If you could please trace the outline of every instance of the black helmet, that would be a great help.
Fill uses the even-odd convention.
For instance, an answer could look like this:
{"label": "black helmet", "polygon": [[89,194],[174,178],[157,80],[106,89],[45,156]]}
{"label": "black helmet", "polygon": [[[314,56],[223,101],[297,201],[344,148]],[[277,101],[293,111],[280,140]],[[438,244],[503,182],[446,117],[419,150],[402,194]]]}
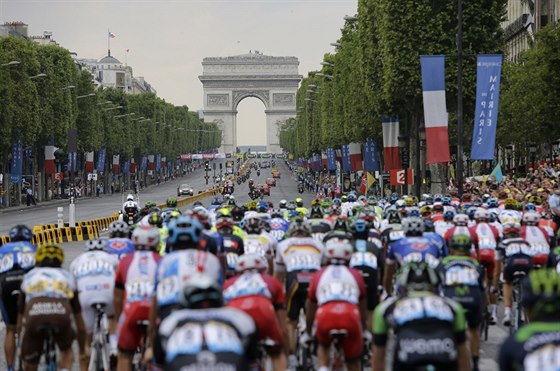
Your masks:
{"label": "black helmet", "polygon": [[317,206],[313,206],[310,211],[310,218],[315,219],[322,219],[324,215],[323,211],[321,207],[322,206],[315,205]]}
{"label": "black helmet", "polygon": [[343,218],[340,217],[336,219],[333,225],[332,230],[337,230],[347,232],[349,232],[349,229],[347,221]]}
{"label": "black helmet", "polygon": [[179,300],[179,305],[183,308],[195,309],[200,307],[202,303],[206,302],[211,307],[217,308],[223,306],[223,294],[220,285],[213,279],[207,275],[198,273],[192,276],[188,279],[183,287]]}
{"label": "black helmet", "polygon": [[231,211],[231,215],[232,217],[235,222],[240,222],[244,217],[245,211],[244,213],[243,209],[237,206],[235,206]]}
{"label": "black helmet", "polygon": [[161,228],[163,224],[163,217],[158,213],[151,213],[148,218],[148,222],[149,224],[158,228]]}
{"label": "black helmet", "polygon": [[441,278],[438,273],[425,262],[408,262],[403,268],[399,277],[399,282],[401,286],[413,291],[430,291],[435,289],[441,282]]}
{"label": "black helmet", "polygon": [[33,232],[25,225],[15,225],[9,232],[9,236],[12,242],[26,241],[29,242],[32,240],[33,236]]}

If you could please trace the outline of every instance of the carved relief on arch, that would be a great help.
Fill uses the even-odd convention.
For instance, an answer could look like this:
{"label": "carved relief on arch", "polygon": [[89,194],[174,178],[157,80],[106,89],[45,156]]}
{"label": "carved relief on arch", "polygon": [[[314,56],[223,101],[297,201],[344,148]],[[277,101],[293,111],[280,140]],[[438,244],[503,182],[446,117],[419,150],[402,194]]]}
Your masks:
{"label": "carved relief on arch", "polygon": [[247,97],[255,97],[259,99],[264,103],[267,110],[269,106],[270,94],[268,90],[243,90],[241,91],[233,91],[232,94],[233,107],[236,108],[240,101]]}

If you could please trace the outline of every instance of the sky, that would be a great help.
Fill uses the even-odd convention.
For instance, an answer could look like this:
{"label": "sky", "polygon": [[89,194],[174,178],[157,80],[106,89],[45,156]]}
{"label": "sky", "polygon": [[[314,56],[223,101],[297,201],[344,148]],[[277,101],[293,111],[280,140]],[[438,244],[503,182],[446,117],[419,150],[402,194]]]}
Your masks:
{"label": "sky", "polygon": [[[133,76],[142,76],[158,91],[158,96],[175,105],[187,105],[193,112],[203,108],[203,91],[198,76],[202,74],[202,60],[206,57],[223,57],[247,53],[251,50],[258,50],[268,56],[296,56],[300,62],[299,73],[304,76],[310,71],[319,69],[324,54],[333,51],[331,44],[339,38],[345,15],[356,14],[357,0],[0,0],[0,22],[21,21],[29,25],[29,35],[42,35],[43,31],[51,31],[55,40],[62,46],[78,54],[79,58],[101,58],[107,54],[107,39],[108,29],[117,36],[111,40],[111,55],[133,67]],[[238,145],[266,145],[266,127],[264,104],[255,98],[247,98],[238,105]]]}

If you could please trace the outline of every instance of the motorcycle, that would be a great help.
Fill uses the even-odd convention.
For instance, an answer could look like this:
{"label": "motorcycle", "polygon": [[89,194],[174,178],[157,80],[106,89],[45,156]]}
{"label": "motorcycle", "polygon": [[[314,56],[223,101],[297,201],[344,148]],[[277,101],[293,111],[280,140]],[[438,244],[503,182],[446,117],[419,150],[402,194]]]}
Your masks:
{"label": "motorcycle", "polygon": [[300,183],[298,186],[298,193],[300,193],[300,194],[304,192],[304,185]]}
{"label": "motorcycle", "polygon": [[123,215],[123,221],[128,225],[130,226],[136,223],[136,214],[132,212],[128,212],[124,214]]}
{"label": "motorcycle", "polygon": [[257,170],[257,176],[260,176],[260,170]]}

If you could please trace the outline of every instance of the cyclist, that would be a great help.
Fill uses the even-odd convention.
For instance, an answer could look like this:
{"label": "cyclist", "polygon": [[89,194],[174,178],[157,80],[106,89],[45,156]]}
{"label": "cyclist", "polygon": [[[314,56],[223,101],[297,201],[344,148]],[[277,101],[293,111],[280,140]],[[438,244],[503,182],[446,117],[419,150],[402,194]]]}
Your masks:
{"label": "cyclist", "polygon": [[286,231],[288,230],[290,223],[283,218],[283,213],[281,209],[272,209],[270,213],[271,218],[270,222],[271,232],[270,232],[277,242],[279,242],[284,239]]}
{"label": "cyclist", "polygon": [[307,215],[308,211],[306,207],[304,207],[304,205],[303,201],[301,197],[297,197],[295,201],[296,205],[295,211],[299,213],[301,217]]}
{"label": "cyclist", "polygon": [[522,218],[522,224],[520,231],[520,237],[527,241],[532,246],[532,263],[537,266],[544,266],[547,264],[547,260],[550,250],[550,237],[546,230],[538,225],[542,217],[536,212],[526,212]]}
{"label": "cyclist", "polygon": [[405,233],[401,225],[402,219],[401,215],[399,211],[395,209],[389,209],[386,213],[386,219],[382,221],[380,228],[382,238],[383,246],[385,253],[388,249],[389,245],[399,240],[405,236]]}
{"label": "cyclist", "polygon": [[516,333],[512,334],[502,343],[499,353],[498,363],[500,371],[527,370],[560,370],[560,275],[553,269],[532,270],[522,283],[522,304],[528,316],[530,322],[518,329]]}
{"label": "cyclist", "polygon": [[359,370],[361,357],[363,350],[363,339],[367,313],[366,306],[366,293],[364,281],[359,271],[348,266],[354,250],[349,240],[330,240],[326,243],[325,254],[328,264],[313,275],[309,287],[306,321],[306,332],[300,342],[307,343],[315,320],[315,336],[318,342],[317,354],[319,366],[319,371],[329,371],[329,349],[333,340],[330,331],[335,330],[346,330],[347,334],[341,341],[348,371]]}
{"label": "cyclist", "polygon": [[134,224],[138,222],[140,216],[137,203],[133,201],[126,201],[123,206],[122,220],[127,224],[130,225]]}
{"label": "cyclist", "polygon": [[69,271],[73,275],[79,294],[79,301],[82,308],[82,314],[87,335],[86,342],[86,346],[89,347],[91,343],[96,313],[92,305],[98,303],[106,305],[105,310],[110,325],[109,328],[111,349],[116,353],[117,346],[116,335],[116,326],[113,308],[113,294],[116,270],[118,262],[117,256],[106,252],[106,244],[101,240],[93,239],[87,241],[85,245],[86,251],[80,255],[71,263]]}
{"label": "cyclist", "polygon": [[163,219],[160,213],[155,212],[148,215],[148,224],[153,227],[157,229],[160,235],[157,250],[162,256],[165,252],[166,241],[168,236],[168,232],[167,227],[163,225]]}
{"label": "cyclist", "polygon": [[469,340],[472,359],[472,370],[477,371],[480,351],[480,333],[479,328],[482,317],[482,310],[483,296],[485,294],[483,269],[475,259],[470,257],[470,250],[472,245],[470,236],[456,234],[451,238],[450,248],[451,256],[444,257],[439,268],[443,277],[442,287],[443,295],[462,305],[466,312],[465,315],[468,327]]}
{"label": "cyclist", "polygon": [[168,210],[175,211],[179,211],[179,209],[177,207],[177,198],[171,196],[167,198],[166,203],[166,208],[162,210],[164,211]]}
{"label": "cyclist", "polygon": [[220,284],[211,276],[200,274],[196,274],[185,281],[184,285],[179,290],[178,308],[161,322],[154,347],[154,352],[156,363],[164,365],[166,370],[247,370],[257,357],[257,340],[255,324],[249,315],[237,308],[223,307],[223,298]]}
{"label": "cyclist", "polygon": [[210,217],[208,210],[202,206],[195,206],[192,211],[192,217],[198,219],[203,228],[199,245],[200,248],[213,254],[216,255],[223,250],[223,241],[221,235],[211,230]]}
{"label": "cyclist", "polygon": [[330,224],[324,219],[324,214],[321,206],[317,205],[311,208],[308,221],[312,232],[312,236],[316,239],[315,240],[320,242],[324,239],[325,234],[329,232],[331,228]]}
{"label": "cyclist", "polygon": [[236,271],[238,275],[227,280],[224,285],[224,299],[228,307],[238,308],[251,316],[255,323],[260,341],[271,340],[275,343],[266,349],[271,358],[273,370],[285,370],[287,366],[286,356],[283,351],[284,341],[284,334],[286,330],[285,321],[285,295],[284,288],[278,280],[264,273],[267,268],[267,262],[263,257],[257,254],[244,254],[237,259]]}
{"label": "cyclist", "polygon": [[466,341],[465,320],[462,307],[448,298],[442,297],[435,294],[440,281],[440,275],[425,262],[409,262],[404,267],[399,277],[399,285],[405,288],[404,296],[400,297],[393,297],[378,305],[374,312],[373,333],[373,348],[372,369],[377,370],[384,370],[389,330],[393,329],[395,336],[395,346],[392,351],[393,369],[397,370],[416,369],[458,370],[465,371],[470,370],[469,353]]}
{"label": "cyclist", "polygon": [[453,219],[455,215],[455,211],[451,210],[448,210],[443,213],[443,217],[442,220],[436,221],[434,221],[434,226],[436,234],[437,232],[440,236],[444,237],[446,232],[452,227],[453,227]]}
{"label": "cyclist", "polygon": [[477,224],[470,229],[475,233],[478,239],[479,257],[479,262],[486,268],[486,286],[491,288],[489,297],[490,303],[490,324],[497,324],[497,285],[498,279],[501,273],[500,266],[495,263],[500,258],[496,252],[497,243],[500,239],[498,230],[492,225],[488,223],[490,220],[490,212],[482,208],[478,208],[475,213],[474,217]]}
{"label": "cyclist", "polygon": [[130,235],[130,228],[125,222],[121,221],[115,221],[110,224],[108,229],[110,238],[103,240],[107,246],[106,250],[108,253],[116,255],[119,260],[128,254],[133,253],[134,251],[134,246],[132,242],[129,237]]}
{"label": "cyclist", "polygon": [[410,261],[415,262],[425,261],[435,267],[438,263],[438,258],[440,258],[441,251],[439,247],[427,238],[423,236],[424,226],[424,221],[419,217],[411,217],[403,219],[402,226],[405,233],[405,238],[400,239],[390,245],[387,254],[385,262],[386,267],[384,272],[383,287],[388,295],[392,294],[393,284],[393,279],[397,266],[401,267],[406,263]]}
{"label": "cyclist", "polygon": [[345,218],[341,217],[337,217],[333,223],[332,229],[324,235],[322,242],[325,243],[329,240],[334,238],[337,239],[351,239],[352,237],[351,231],[348,222]]}
{"label": "cyclist", "polygon": [[0,282],[1,302],[0,307],[2,314],[2,318],[6,326],[6,334],[4,340],[4,349],[8,371],[13,371],[13,366],[16,349],[16,330],[18,307],[18,296],[24,275],[35,266],[35,247],[31,242],[34,233],[25,225],[17,225],[9,230],[10,242],[5,244],[0,247]]}
{"label": "cyclist", "polygon": [[222,215],[216,220],[216,230],[222,236],[224,249],[222,255],[224,258],[225,262],[221,263],[225,266],[225,271],[226,277],[234,276],[236,264],[238,257],[244,254],[244,242],[242,238],[233,234],[233,229],[234,225],[233,220],[230,216]]}
{"label": "cyclist", "polygon": [[499,244],[497,250],[499,251],[503,266],[503,274],[504,280],[503,289],[504,309],[503,326],[511,326],[512,289],[512,285],[516,272],[528,273],[532,267],[532,249],[530,244],[520,237],[520,223],[512,222],[503,225],[503,230],[504,238]]}
{"label": "cyclist", "polygon": [[119,262],[114,283],[114,299],[115,316],[119,318],[118,341],[118,371],[132,370],[133,356],[136,350],[140,346],[143,335],[143,329],[137,323],[148,320],[153,294],[154,277],[160,257],[157,249],[159,244],[160,233],[156,228],[149,226],[135,228],[132,238],[136,251],[128,255]]}
{"label": "cyclist", "polygon": [[352,244],[354,249],[349,266],[358,270],[361,274],[364,280],[367,300],[366,304],[368,313],[367,318],[366,328],[371,328],[371,322],[373,311],[379,302],[378,285],[381,280],[383,269],[383,258],[382,251],[373,243],[369,241],[368,237],[369,227],[369,223],[362,219],[358,219],[352,225],[352,236],[353,234]]}
{"label": "cyclist", "polygon": [[288,294],[286,303],[288,323],[287,322],[288,333],[289,367],[295,366],[296,360],[295,355],[296,342],[295,333],[300,312],[304,308],[309,284],[312,274],[320,269],[323,255],[323,245],[315,240],[311,237],[311,230],[308,224],[300,220],[291,224],[287,234],[288,238],[281,242],[278,247],[274,263],[274,277],[284,284]]}
{"label": "cyclist", "polygon": [[[62,369],[70,370],[72,366],[72,343],[77,337],[79,349],[80,362],[85,362],[87,357],[85,351],[85,328],[81,313],[81,309],[75,280],[69,272],[61,268],[64,261],[64,252],[58,245],[45,245],[37,248],[35,256],[36,267],[25,274],[21,287],[21,293],[19,299],[18,333],[21,334],[22,322],[25,327],[21,343],[21,354],[25,370],[37,370],[39,361],[44,348],[45,332],[41,329],[50,328],[54,330],[54,339],[59,351],[59,364]],[[76,326],[76,332],[72,325],[74,319]]]}
{"label": "cyclist", "polygon": [[272,270],[272,266],[274,251],[272,241],[267,237],[262,234],[264,226],[260,218],[256,216],[250,216],[244,220],[244,229],[246,233],[246,236],[244,240],[244,247],[245,253],[256,253],[266,258],[268,263],[269,271],[270,273]]}

